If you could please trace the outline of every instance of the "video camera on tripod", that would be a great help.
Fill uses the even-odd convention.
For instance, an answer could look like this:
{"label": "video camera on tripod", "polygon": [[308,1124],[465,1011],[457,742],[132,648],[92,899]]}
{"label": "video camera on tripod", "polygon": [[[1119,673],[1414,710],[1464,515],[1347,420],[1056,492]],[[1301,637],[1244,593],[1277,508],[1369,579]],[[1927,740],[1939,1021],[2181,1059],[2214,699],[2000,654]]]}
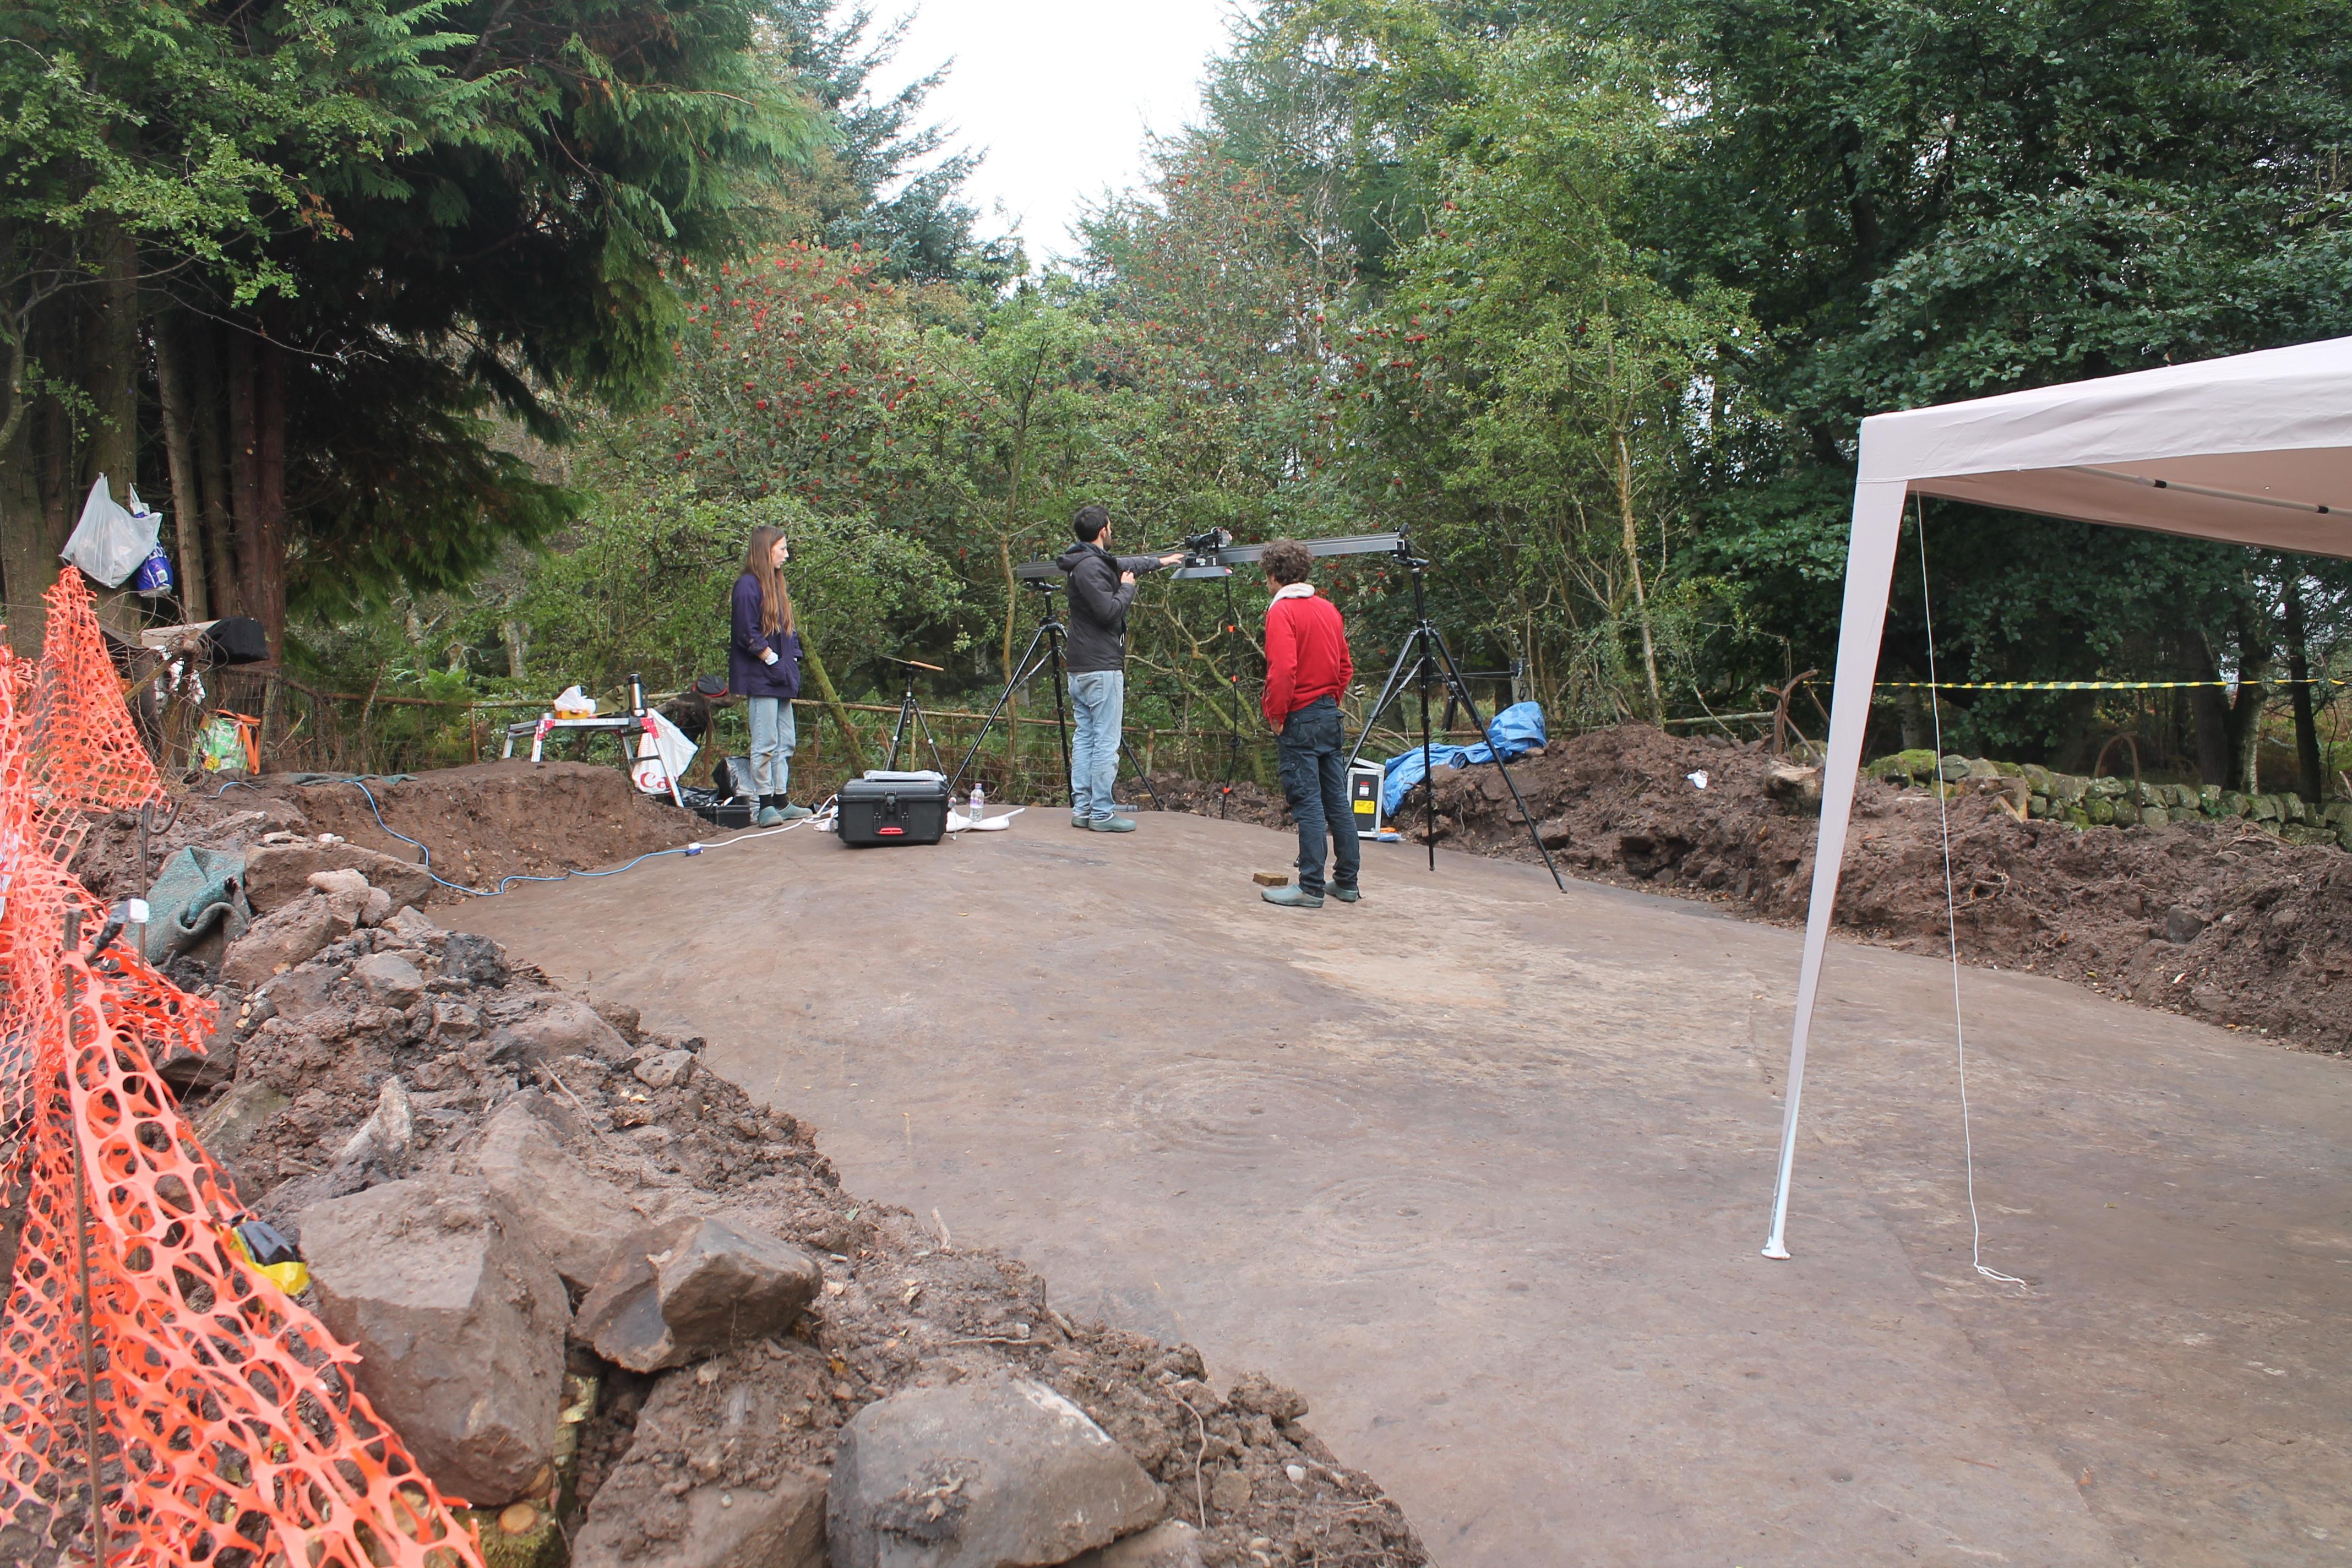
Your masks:
{"label": "video camera on tripod", "polygon": [[[1423,763],[1425,836],[1433,871],[1435,837],[1434,778],[1430,770],[1432,687],[1442,689],[1450,710],[1456,704],[1466,710],[1483,736],[1487,727],[1467,682],[1428,611],[1424,581],[1432,562],[1415,553],[1407,534],[1396,532],[1299,540],[1315,558],[1370,554],[1390,554],[1409,573],[1412,586],[1413,626],[1402,640],[1379,695],[1368,710],[1348,764],[1352,775],[1372,728],[1391,704],[1401,704],[1409,688],[1421,692],[1420,739]],[[1184,537],[1181,549],[1184,559],[1171,574],[1179,580],[1228,579],[1224,628],[1229,637],[1240,637],[1230,582],[1234,567],[1261,562],[1265,545],[1234,545],[1229,531],[1215,528]],[[1543,864],[1564,891],[1564,882],[1508,768],[1498,753],[1495,760]],[[1015,578],[1035,587],[1049,587],[1060,580],[1059,569],[1050,560],[1016,564]],[[1240,746],[1238,695],[1233,707],[1225,792],[1229,795]],[[1052,644],[1052,667],[1059,682],[1058,623],[1041,627],[1039,636]],[[1017,679],[1024,681],[1036,667],[1025,656]],[[1239,681],[1228,674],[1225,684],[1237,689]]]}

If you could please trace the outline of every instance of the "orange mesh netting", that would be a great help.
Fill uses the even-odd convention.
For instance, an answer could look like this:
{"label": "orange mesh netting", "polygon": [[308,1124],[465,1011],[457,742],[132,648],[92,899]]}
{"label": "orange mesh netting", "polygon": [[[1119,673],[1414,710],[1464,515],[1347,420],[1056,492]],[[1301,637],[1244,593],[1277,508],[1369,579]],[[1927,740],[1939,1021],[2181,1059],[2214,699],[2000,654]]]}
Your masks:
{"label": "orange mesh netting", "polygon": [[40,847],[61,864],[69,860],[94,813],[133,807],[160,795],[158,773],[137,732],[80,573],[68,570],[46,595],[47,615],[41,661],[29,674],[26,782],[31,792]]}
{"label": "orange mesh netting", "polygon": [[0,1342],[0,1562],[310,1568],[479,1568],[476,1544],[352,1383],[358,1358],[226,1243],[234,1189],[181,1117],[152,1064],[177,1046],[201,1050],[214,1009],[179,990],[122,943],[87,957],[106,911],[64,868],[88,812],[131,805],[157,789],[79,582],[52,592],[44,658],[37,670],[0,649],[0,1260],[9,1289]]}

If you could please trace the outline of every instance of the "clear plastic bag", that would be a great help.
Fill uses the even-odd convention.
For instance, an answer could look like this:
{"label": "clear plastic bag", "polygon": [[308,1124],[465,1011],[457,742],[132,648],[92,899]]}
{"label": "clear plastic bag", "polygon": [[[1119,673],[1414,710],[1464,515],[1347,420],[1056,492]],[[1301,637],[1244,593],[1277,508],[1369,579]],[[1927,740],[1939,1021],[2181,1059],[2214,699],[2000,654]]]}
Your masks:
{"label": "clear plastic bag", "polygon": [[92,486],[77,526],[59,555],[106,588],[117,588],[131,575],[156,547],[161,520],[142,508],[136,515],[112,499],[105,474],[100,475]]}

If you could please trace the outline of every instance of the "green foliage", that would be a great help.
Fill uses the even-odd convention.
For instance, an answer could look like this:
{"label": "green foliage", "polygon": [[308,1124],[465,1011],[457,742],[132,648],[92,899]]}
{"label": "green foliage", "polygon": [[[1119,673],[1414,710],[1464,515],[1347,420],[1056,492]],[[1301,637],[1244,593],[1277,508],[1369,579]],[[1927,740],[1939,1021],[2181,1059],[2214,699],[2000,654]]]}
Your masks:
{"label": "green foliage", "polygon": [[[2261,6],[2215,0],[2092,5],[1954,0],[1722,6],[1694,0],[1638,0],[1592,25],[1652,39],[1672,59],[1685,112],[1638,205],[1643,229],[1679,289],[1725,283],[1748,292],[1764,335],[1739,376],[1781,420],[1754,432],[1714,483],[1724,502],[1706,541],[1711,565],[1754,581],[1756,612],[1791,638],[1801,663],[1823,663],[1834,619],[1854,426],[1863,415],[2305,340],[2352,331],[2352,213],[2343,157],[2352,140],[2352,8],[2334,0]],[[2084,657],[2155,645],[2185,624],[2221,646],[2236,552],[2097,534],[2096,547],[2070,544],[2070,531],[1953,510],[1950,534],[1969,533],[1969,553],[1953,552],[1958,601],[1938,622],[1947,665],[2076,675]],[[1892,653],[1916,672],[1925,648],[1898,637]]]}
{"label": "green foliage", "polygon": [[945,616],[954,608],[958,589],[951,574],[917,541],[854,518],[819,516],[793,498],[709,499],[671,490],[597,505],[563,549],[548,557],[507,612],[529,629],[532,660],[543,673],[537,683],[551,690],[573,679],[593,689],[613,689],[632,671],[646,673],[657,687],[681,685],[697,674],[724,674],[729,604],[751,529],[760,525],[786,529],[794,557],[787,573],[803,637],[831,662],[850,663],[863,650],[883,647],[892,622]]}
{"label": "green foliage", "polygon": [[814,237],[830,250],[864,252],[891,279],[921,284],[951,281],[988,297],[1028,268],[1016,240],[976,237],[981,216],[963,192],[982,155],[965,149],[949,150],[945,129],[919,121],[924,104],[949,72],[945,65],[918,77],[887,98],[873,97],[871,78],[896,61],[908,23],[904,17],[876,33],[870,8],[836,0],[780,0],[770,15],[780,39],[779,62],[803,81],[839,133],[835,143],[805,174],[789,181],[788,202],[814,219]]}
{"label": "green foliage", "polygon": [[[1869,413],[2352,331],[2352,0],[1269,0],[1240,17],[1233,48],[1213,67],[1202,124],[1158,150],[1150,179],[1091,216],[1076,274],[1003,281],[953,194],[965,166],[917,122],[921,89],[880,104],[860,95],[896,35],[868,42],[864,11],[796,0],[770,18],[839,139],[769,194],[783,223],[832,240],[667,266],[663,301],[640,268],[609,287],[646,293],[611,374],[596,372],[551,332],[540,359],[498,334],[487,358],[617,399],[671,372],[651,402],[599,430],[586,465],[597,506],[519,580],[539,647],[581,651],[625,646],[618,589],[663,561],[663,606],[628,657],[673,679],[709,667],[724,636],[719,601],[697,574],[730,576],[742,512],[725,509],[797,504],[865,549],[899,551],[889,570],[929,586],[890,599],[845,586],[861,630],[836,651],[830,611],[817,610],[828,656],[868,689],[886,647],[955,666],[949,683],[976,691],[1002,677],[1035,606],[1013,584],[1013,565],[1066,539],[1070,512],[1102,501],[1122,551],[1223,525],[1245,539],[1403,528],[1437,560],[1433,605],[1464,663],[1520,667],[1559,724],[1753,704],[1759,686],[1829,662],[1835,636],[1858,419]],[[1937,658],[1945,679],[2277,677],[2299,648],[2323,665],[2347,618],[2337,576],[2242,551],[1940,504],[1928,509]],[[1260,589],[1150,584],[1134,621],[1139,716],[1214,722],[1255,678]],[[2109,726],[2160,721],[2181,748],[2260,731],[2184,699],[2164,716],[2068,697],[1958,698],[1945,710],[1967,745],[2023,756],[2095,746]],[[1402,583],[1389,563],[1347,562],[1325,570],[1355,626],[1360,664],[1376,673],[1406,622]],[[1918,679],[1929,654],[1924,603],[1906,552],[1886,639],[1890,674]],[[795,584],[821,605],[823,558],[803,551]],[[492,371],[461,358],[475,384],[530,413]],[[575,287],[562,268],[524,272],[541,293]],[[853,552],[839,568],[854,584],[887,558]],[[451,353],[457,316],[417,339]]]}

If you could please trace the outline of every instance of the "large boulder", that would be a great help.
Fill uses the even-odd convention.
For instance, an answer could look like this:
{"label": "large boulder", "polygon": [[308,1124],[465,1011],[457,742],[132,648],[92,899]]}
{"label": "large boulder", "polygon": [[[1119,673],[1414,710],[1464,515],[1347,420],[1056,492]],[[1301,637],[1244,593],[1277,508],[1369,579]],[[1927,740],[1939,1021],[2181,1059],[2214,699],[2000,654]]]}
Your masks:
{"label": "large boulder", "polygon": [[196,1130],[199,1141],[216,1162],[235,1163],[274,1118],[292,1102],[289,1097],[257,1077],[233,1085],[225,1095],[199,1114]]}
{"label": "large boulder", "polygon": [[949,1386],[909,1388],[863,1408],[844,1429],[837,1449],[827,1510],[831,1568],[996,1568],[1061,1563],[1155,1522],[1164,1509],[1159,1489],[1141,1468],[1077,1406],[1042,1383],[1001,1373]]}
{"label": "large boulder", "polygon": [[310,889],[310,878],[316,873],[341,870],[356,870],[368,883],[388,894],[394,907],[423,904],[434,885],[424,867],[348,844],[307,840],[290,844],[260,846],[248,852],[245,875],[247,894],[256,910],[266,913],[298,899]]}
{"label": "large boulder", "polygon": [[491,987],[503,986],[510,975],[502,947],[490,939],[468,932],[452,931],[446,937],[439,969],[441,977],[469,984]]}
{"label": "large boulder", "polygon": [[419,1000],[425,993],[425,978],[415,963],[398,952],[379,952],[360,960],[351,971],[352,977],[363,990],[370,1000],[381,1005],[404,1010]]}
{"label": "large boulder", "polygon": [[614,1065],[632,1059],[637,1053],[588,1003],[560,993],[547,993],[533,998],[528,1006],[505,1021],[503,1026],[523,1058],[539,1062],[573,1055],[586,1056]]}
{"label": "large boulder", "polygon": [[647,1227],[625,1238],[580,1308],[576,1334],[606,1360],[634,1372],[647,1373],[684,1364],[747,1341],[780,1333],[789,1328],[823,1285],[822,1268],[805,1253],[769,1237],[747,1234],[714,1217],[687,1216]]}
{"label": "large boulder", "polygon": [[736,1375],[707,1385],[698,1373],[678,1373],[660,1380],[637,1417],[628,1452],[595,1492],[572,1545],[571,1568],[821,1568],[824,1562],[826,1477],[783,1460],[775,1451],[775,1434],[792,1429],[793,1414],[806,1405],[789,1379],[748,1375]]}
{"label": "large boulder", "polygon": [[604,1274],[620,1243],[644,1226],[645,1220],[620,1189],[593,1175],[568,1151],[529,1096],[518,1096],[507,1101],[487,1124],[465,1163],[511,1209],[567,1284],[584,1292]]}
{"label": "large boulder", "polygon": [[550,1483],[562,1384],[568,1298],[554,1268],[511,1210],[478,1177],[436,1175],[394,1182],[311,1205],[299,1215],[300,1242],[318,1291],[320,1316],[331,1331],[361,1352],[357,1384],[440,1489],[478,1505],[494,1506],[544,1490]]}
{"label": "large boulder", "polygon": [[222,979],[252,987],[310,959],[355,928],[358,907],[346,908],[323,894],[308,890],[299,897],[271,910],[226,950],[221,967]]}

